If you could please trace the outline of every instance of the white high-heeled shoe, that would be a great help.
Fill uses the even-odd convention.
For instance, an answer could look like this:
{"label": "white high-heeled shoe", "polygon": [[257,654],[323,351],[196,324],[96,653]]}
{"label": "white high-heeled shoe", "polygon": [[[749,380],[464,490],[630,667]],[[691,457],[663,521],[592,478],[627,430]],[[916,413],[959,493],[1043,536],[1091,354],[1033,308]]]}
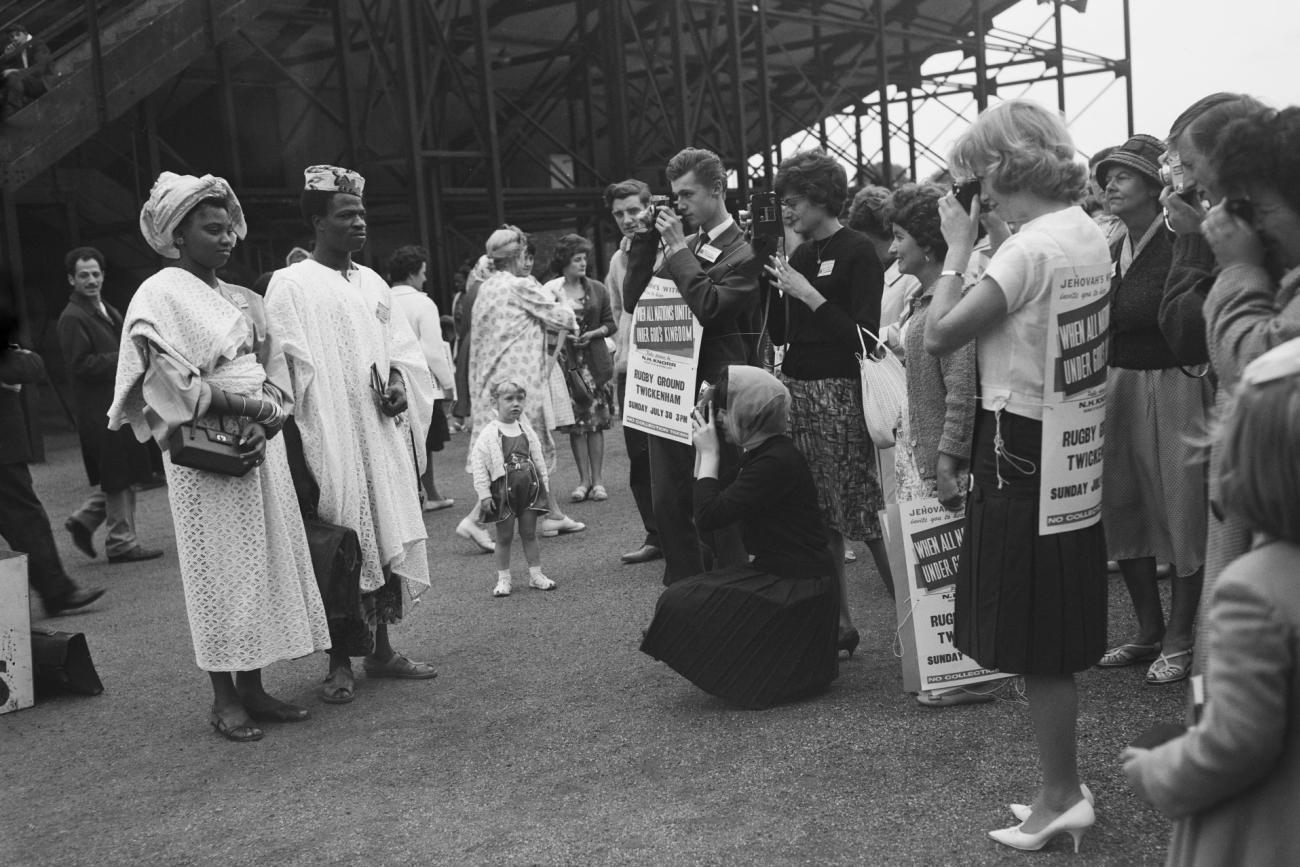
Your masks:
{"label": "white high-heeled shoe", "polygon": [[[1014,803],[1008,805],[1009,809],[1018,820],[1022,823],[1028,819],[1032,813],[1032,809],[1030,805]],[[1089,788],[1084,784],[1080,784],[1080,789],[1084,799],[1095,806],[1095,800],[1093,795]]]}
{"label": "white high-heeled shoe", "polygon": [[1037,833],[1027,833],[1022,831],[1020,825],[988,832],[989,836],[997,842],[1024,851],[1038,851],[1050,840],[1061,833],[1069,833],[1074,843],[1074,850],[1077,854],[1080,841],[1085,833],[1095,822],[1095,813],[1092,805],[1086,800],[1081,799]]}

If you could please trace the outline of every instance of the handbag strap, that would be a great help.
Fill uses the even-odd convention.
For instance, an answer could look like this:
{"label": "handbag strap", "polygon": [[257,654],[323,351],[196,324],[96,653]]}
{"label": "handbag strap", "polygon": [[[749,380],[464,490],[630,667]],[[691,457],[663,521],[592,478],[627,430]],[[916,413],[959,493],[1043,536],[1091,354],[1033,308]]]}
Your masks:
{"label": "handbag strap", "polygon": [[559,357],[568,339],[568,332],[557,332],[556,348],[548,357],[548,363],[546,369],[545,377],[549,379],[551,373],[558,364]]}
{"label": "handbag strap", "polygon": [[[864,326],[857,324],[857,334],[863,353],[863,359],[875,358],[877,352],[884,348],[884,344],[880,337]],[[874,350],[868,351],[863,337],[863,333],[872,338],[876,345]]]}

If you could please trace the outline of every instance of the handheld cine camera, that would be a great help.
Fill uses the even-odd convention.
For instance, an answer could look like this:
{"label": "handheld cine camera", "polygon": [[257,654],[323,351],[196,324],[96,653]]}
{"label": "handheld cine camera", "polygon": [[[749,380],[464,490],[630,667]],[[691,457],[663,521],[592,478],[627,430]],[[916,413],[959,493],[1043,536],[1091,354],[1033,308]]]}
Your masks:
{"label": "handheld cine camera", "polygon": [[957,202],[962,206],[963,210],[969,213],[971,204],[981,191],[981,181],[977,177],[966,181],[953,183],[952,190]]}
{"label": "handheld cine camera", "polygon": [[645,229],[649,230],[654,228],[658,212],[661,207],[666,207],[671,208],[671,197],[664,195],[651,195],[649,205],[641,212],[640,219]]}
{"label": "handheld cine camera", "polygon": [[784,234],[784,225],[781,217],[780,208],[775,192],[759,192],[751,195],[749,204],[752,238],[782,238]]}

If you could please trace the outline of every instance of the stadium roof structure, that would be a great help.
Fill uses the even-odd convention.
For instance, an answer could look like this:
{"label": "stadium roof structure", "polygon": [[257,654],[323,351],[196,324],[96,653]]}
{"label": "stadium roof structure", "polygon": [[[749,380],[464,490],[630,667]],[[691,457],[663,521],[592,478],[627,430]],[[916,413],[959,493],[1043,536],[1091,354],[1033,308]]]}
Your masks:
{"label": "stadium roof structure", "polygon": [[[486,231],[508,219],[527,229],[585,230],[600,244],[613,229],[601,218],[600,191],[610,182],[634,175],[662,188],[662,168],[670,156],[686,144],[712,148],[736,170],[736,194],[769,184],[785,138],[804,129],[820,129],[820,140],[863,174],[876,164],[886,175],[905,150],[914,167],[919,144],[908,123],[917,103],[969,93],[981,107],[1017,70],[1038,78],[1099,72],[1127,78],[1128,62],[1068,51],[1060,42],[1060,7],[1085,0],[1045,0],[1056,12],[1056,40],[995,32],[989,22],[1013,0],[225,0],[0,0],[0,25],[20,16],[48,34],[63,74],[51,92],[11,118],[0,134],[7,265],[22,280],[19,210],[35,223],[64,221],[64,237],[140,245],[131,219],[159,170],[222,174],[233,182],[260,233],[241,252],[250,270],[262,270],[302,233],[295,214],[302,167],[320,161],[349,165],[368,175],[367,207],[396,242],[422,241],[433,253],[435,284],[449,289],[456,262],[479,249]],[[927,59],[955,50],[963,60],[944,72],[922,72]],[[849,147],[832,143],[826,125],[855,125]]]}

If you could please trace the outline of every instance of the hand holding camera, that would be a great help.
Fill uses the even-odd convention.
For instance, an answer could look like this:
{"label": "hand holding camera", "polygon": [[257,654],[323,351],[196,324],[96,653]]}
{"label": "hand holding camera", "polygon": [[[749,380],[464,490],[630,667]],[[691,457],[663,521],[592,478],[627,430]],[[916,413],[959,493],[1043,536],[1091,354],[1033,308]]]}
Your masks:
{"label": "hand holding camera", "polygon": [[939,200],[940,225],[942,234],[949,247],[948,259],[953,259],[955,253],[962,258],[968,259],[978,238],[980,226],[981,204],[978,194],[978,186],[969,195],[968,202],[965,206],[959,201],[958,190],[955,184],[953,191]]}
{"label": "hand holding camera", "polygon": [[1209,209],[1201,226],[1202,233],[1212,249],[1221,269],[1237,264],[1265,265],[1265,250],[1261,240],[1250,223],[1240,215],[1243,209],[1237,200],[1227,200]]}

